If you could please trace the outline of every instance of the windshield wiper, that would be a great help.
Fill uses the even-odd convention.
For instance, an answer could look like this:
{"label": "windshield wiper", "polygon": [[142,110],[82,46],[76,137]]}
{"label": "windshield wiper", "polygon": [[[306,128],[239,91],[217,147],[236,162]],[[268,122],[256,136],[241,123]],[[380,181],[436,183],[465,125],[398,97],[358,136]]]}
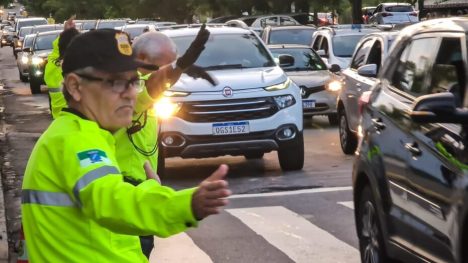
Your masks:
{"label": "windshield wiper", "polygon": [[238,69],[247,68],[240,64],[228,64],[224,65],[213,65],[205,67],[203,68],[206,70],[213,70],[230,69]]}

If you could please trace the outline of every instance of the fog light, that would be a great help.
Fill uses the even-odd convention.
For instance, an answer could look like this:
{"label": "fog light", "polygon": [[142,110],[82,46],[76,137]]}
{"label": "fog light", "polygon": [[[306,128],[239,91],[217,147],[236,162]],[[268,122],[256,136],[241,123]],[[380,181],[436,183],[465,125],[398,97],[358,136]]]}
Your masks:
{"label": "fog light", "polygon": [[283,130],[283,135],[288,138],[292,136],[291,135],[293,134],[293,131],[289,128],[287,128]]}
{"label": "fog light", "polygon": [[174,140],[172,136],[168,136],[164,138],[164,143],[167,145],[172,145],[174,142]]}
{"label": "fog light", "polygon": [[277,131],[276,136],[277,139],[282,141],[285,140],[289,140],[294,138],[296,134],[296,132],[294,128],[290,126],[285,126],[287,127],[283,127]]}

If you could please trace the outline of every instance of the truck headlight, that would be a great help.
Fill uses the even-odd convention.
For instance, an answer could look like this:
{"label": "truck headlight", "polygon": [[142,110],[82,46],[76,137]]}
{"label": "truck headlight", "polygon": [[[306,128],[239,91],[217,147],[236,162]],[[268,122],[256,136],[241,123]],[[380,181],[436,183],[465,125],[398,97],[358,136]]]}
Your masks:
{"label": "truck headlight", "polygon": [[291,80],[288,78],[285,82],[270,86],[263,88],[267,91],[275,91],[285,89],[289,87]]}
{"label": "truck headlight", "polygon": [[39,65],[43,63],[44,61],[44,59],[39,57],[33,57],[31,61],[32,64],[35,65]]}
{"label": "truck headlight", "polygon": [[283,95],[281,96],[277,96],[273,97],[276,103],[280,109],[282,109],[286,108],[295,104],[295,100],[293,96],[291,95]]}
{"label": "truck headlight", "polygon": [[29,60],[28,56],[24,56],[24,54],[21,58],[21,62],[24,64],[26,64],[30,61]]}
{"label": "truck headlight", "polygon": [[157,101],[153,106],[153,108],[157,116],[162,119],[166,119],[174,115],[179,111],[181,107],[181,103],[176,103],[172,102],[169,98],[165,97],[163,97]]}
{"label": "truck headlight", "polygon": [[334,92],[340,91],[342,87],[342,83],[340,81],[334,80],[330,82],[327,85],[327,89]]}

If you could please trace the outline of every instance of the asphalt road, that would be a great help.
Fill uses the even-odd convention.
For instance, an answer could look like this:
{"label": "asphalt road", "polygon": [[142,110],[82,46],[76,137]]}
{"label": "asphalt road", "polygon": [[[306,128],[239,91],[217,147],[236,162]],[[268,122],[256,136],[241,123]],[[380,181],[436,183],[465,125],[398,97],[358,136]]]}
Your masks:
{"label": "asphalt road", "polygon": [[[186,233],[164,240],[158,240],[151,262],[160,262],[359,262],[353,214],[351,182],[351,175],[353,156],[345,156],[340,150],[337,127],[330,127],[326,118],[317,117],[305,121],[305,165],[302,171],[283,173],[280,168],[275,152],[267,153],[262,160],[247,160],[243,157],[225,157],[201,159],[188,159],[172,158],[166,160],[167,174],[163,179],[163,184],[179,189],[195,186],[221,164],[228,164],[230,168],[228,180],[234,195],[230,200],[229,206],[220,215],[211,217],[201,222],[198,228],[190,230]],[[51,121],[48,111],[48,94],[30,95],[29,84],[20,81],[11,48],[5,47],[0,50],[0,82],[4,85],[0,92],[0,109],[4,111],[6,139],[2,142],[1,159],[2,163],[1,167],[7,210],[9,238],[14,242],[19,225],[19,193],[22,175],[30,152],[36,140]]]}

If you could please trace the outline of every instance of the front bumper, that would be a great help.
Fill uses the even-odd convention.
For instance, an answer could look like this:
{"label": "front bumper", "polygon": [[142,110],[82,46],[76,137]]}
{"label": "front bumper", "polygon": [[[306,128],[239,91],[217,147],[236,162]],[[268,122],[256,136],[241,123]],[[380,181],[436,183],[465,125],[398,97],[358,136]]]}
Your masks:
{"label": "front bumper", "polygon": [[306,101],[314,101],[314,107],[310,108],[306,108],[306,104],[304,104],[303,113],[304,116],[325,115],[337,114],[336,104],[337,100],[337,93],[326,90],[323,90],[318,92],[307,94],[302,98],[303,102]]}
{"label": "front bumper", "polygon": [[[277,150],[281,147],[285,147],[289,144],[294,143],[294,139],[300,132],[295,124],[285,124],[276,129],[246,134],[218,136],[220,135],[185,135],[179,132],[165,132],[160,135],[162,146],[163,156],[168,157],[197,158],[214,157],[226,155],[242,155],[253,152],[261,152],[265,153]],[[288,128],[293,131],[293,135],[286,139],[281,139],[281,133]],[[167,136],[171,136],[179,146],[169,146],[164,143]]]}

